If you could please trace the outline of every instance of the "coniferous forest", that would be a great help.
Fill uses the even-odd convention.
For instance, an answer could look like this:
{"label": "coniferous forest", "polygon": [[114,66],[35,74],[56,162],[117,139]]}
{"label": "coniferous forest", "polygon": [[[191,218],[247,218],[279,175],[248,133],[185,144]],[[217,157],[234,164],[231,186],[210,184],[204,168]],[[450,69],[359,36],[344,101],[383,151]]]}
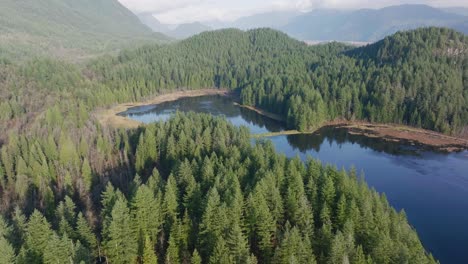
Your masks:
{"label": "coniferous forest", "polygon": [[149,45],[136,49],[123,51],[118,55],[104,55],[85,64],[73,64],[48,58],[32,58],[19,64],[7,58],[0,61],[0,263],[437,263],[422,245],[415,230],[409,225],[404,211],[398,212],[389,205],[385,196],[368,187],[359,172],[341,170],[312,159],[306,162],[279,155],[267,140],[252,145],[248,129],[235,127],[222,118],[201,114],[177,114],[168,121],[130,129],[102,126],[94,116],[95,110],[118,103],[141,100],[169,90],[218,87],[239,90],[243,104],[255,106],[284,116],[290,128],[308,130],[333,119],[366,120],[374,122],[406,124],[451,134],[462,134],[468,123],[468,40],[466,36],[448,29],[426,28],[397,34],[369,46],[356,48],[336,43],[308,46],[277,31],[262,29],[248,31],[228,30],[209,32],[170,45]]}

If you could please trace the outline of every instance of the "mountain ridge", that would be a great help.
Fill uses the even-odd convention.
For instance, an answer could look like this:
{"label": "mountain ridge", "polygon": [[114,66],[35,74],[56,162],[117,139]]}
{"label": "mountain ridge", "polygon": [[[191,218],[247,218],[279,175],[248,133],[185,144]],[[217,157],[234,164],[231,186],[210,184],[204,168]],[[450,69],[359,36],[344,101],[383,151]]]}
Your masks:
{"label": "mountain ridge", "polygon": [[15,58],[22,58],[32,56],[44,56],[53,55],[54,57],[67,58],[71,57],[76,58],[118,50],[131,44],[140,42],[145,43],[157,41],[167,41],[166,37],[160,34],[154,33],[147,27],[141,23],[135,15],[116,0],[65,0],[61,1],[55,0],[24,0],[20,1],[10,0],[5,0],[0,3],[0,31],[2,35],[0,42],[0,56]]}
{"label": "mountain ridge", "polygon": [[434,26],[452,27],[464,21],[468,21],[468,17],[446,12],[442,10],[425,5],[401,5],[387,7],[380,9],[362,9],[354,11],[340,11],[332,12],[328,10],[316,10],[297,17],[286,26],[280,29],[294,37],[305,40],[314,40],[359,41],[376,41],[399,31],[414,29],[421,27]]}
{"label": "mountain ridge", "polygon": [[[224,28],[237,28],[245,30],[266,27],[280,30],[298,39],[306,41],[343,41],[366,42],[374,42],[399,31],[431,26],[451,28],[468,35],[468,13],[466,8],[437,8],[421,4],[405,4],[385,7],[378,9],[372,9],[368,8],[352,10],[332,9],[316,9],[305,13],[293,11],[275,11],[260,13],[239,18],[231,22],[214,21],[210,22],[195,22],[199,28],[209,29],[208,27],[217,29]],[[153,30],[162,32],[170,35],[174,33],[167,29],[168,25],[163,25],[158,21],[158,27],[153,26]],[[202,32],[202,30],[187,31],[183,38]],[[151,15],[152,20],[157,20]],[[152,24],[148,21],[147,26]]]}

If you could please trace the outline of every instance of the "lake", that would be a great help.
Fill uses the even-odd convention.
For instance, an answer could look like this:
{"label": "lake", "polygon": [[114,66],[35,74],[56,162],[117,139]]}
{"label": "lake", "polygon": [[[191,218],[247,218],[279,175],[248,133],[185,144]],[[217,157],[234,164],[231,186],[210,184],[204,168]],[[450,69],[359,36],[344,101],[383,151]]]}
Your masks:
{"label": "lake", "polygon": [[[468,151],[457,153],[438,153],[423,147],[404,143],[389,142],[382,139],[350,134],[346,129],[340,128],[326,127],[310,135],[301,135],[279,136],[270,138],[278,151],[289,157],[298,156],[304,160],[309,156],[334,165],[348,169],[354,166],[358,172],[363,171],[368,184],[381,193],[385,193],[391,205],[398,210],[404,209],[411,225],[415,227],[426,249],[443,263],[468,263]],[[186,98],[157,105],[135,107],[119,114],[146,123],[166,120],[177,111],[187,112],[191,111],[223,115],[236,126],[247,126],[253,134],[281,131],[285,129],[283,124],[252,111],[235,105],[229,98],[218,96],[201,96],[203,97]]]}

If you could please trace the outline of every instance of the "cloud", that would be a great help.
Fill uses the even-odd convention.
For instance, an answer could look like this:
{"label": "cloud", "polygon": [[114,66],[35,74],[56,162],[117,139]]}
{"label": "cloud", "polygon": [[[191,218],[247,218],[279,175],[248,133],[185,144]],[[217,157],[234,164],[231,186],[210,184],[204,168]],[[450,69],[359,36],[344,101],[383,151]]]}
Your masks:
{"label": "cloud", "polygon": [[118,0],[124,5],[136,13],[148,12],[153,14],[164,23],[175,24],[198,21],[210,21],[214,20],[231,21],[240,17],[257,13],[272,11],[290,10],[301,11],[308,11],[319,8],[332,8],[347,9],[370,8],[379,8],[392,5],[407,4],[426,4],[434,6],[468,6],[468,1],[464,0]]}
{"label": "cloud", "polygon": [[182,8],[188,5],[198,4],[204,2],[204,0],[117,0],[122,4],[131,10],[137,13],[154,13],[165,12],[176,9]]}

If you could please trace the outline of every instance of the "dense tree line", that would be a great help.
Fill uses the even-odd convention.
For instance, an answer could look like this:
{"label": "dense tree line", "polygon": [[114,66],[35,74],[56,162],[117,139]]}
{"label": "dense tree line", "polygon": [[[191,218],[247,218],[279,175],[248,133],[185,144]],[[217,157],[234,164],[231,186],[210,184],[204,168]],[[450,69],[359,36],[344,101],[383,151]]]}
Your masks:
{"label": "dense tree line", "polygon": [[100,258],[111,263],[234,263],[345,263],[434,263],[434,259],[426,254],[415,232],[407,222],[404,212],[397,213],[384,198],[369,188],[353,171],[345,172],[311,159],[305,164],[298,159],[289,160],[277,154],[269,141],[251,145],[248,130],[234,127],[221,118],[214,118],[208,115],[179,114],[165,123],[158,123],[133,131],[97,131],[91,145],[74,142],[70,136],[61,134],[55,139],[53,132],[45,142],[38,138],[12,137],[7,146],[2,149],[2,209],[4,217],[0,218],[0,248],[2,260],[20,263],[88,263]]}
{"label": "dense tree line", "polygon": [[124,52],[118,57],[96,62],[91,67],[106,84],[125,90],[132,89],[135,100],[162,88],[199,87],[221,87],[242,90],[241,100],[245,104],[257,106],[284,116],[291,128],[307,130],[329,120],[340,119],[360,119],[375,122],[385,122],[406,124],[448,133],[459,133],[468,124],[467,79],[468,39],[464,35],[448,29],[425,28],[413,31],[398,33],[372,45],[354,50],[336,43],[310,47],[281,33],[266,29],[261,29],[244,32],[236,30],[227,30],[205,33],[175,45],[159,47],[151,46],[132,51]]}
{"label": "dense tree line", "polygon": [[[289,126],[306,129],[333,118],[366,119],[381,121],[404,122],[406,110],[395,99],[414,92],[415,99],[406,103],[419,102],[421,106],[414,118],[421,121],[420,126],[431,127],[428,110],[451,131],[466,123],[466,63],[463,56],[466,39],[451,31],[428,29],[429,33],[439,32],[448,49],[437,49],[438,41],[427,49],[435,56],[407,53],[404,42],[425,35],[419,31],[394,36],[404,44],[394,46],[387,39],[377,51],[387,50],[387,55],[350,49],[339,44],[309,47],[276,31],[256,30],[245,33],[233,29],[206,33],[175,45],[156,47],[150,46],[123,52],[117,57],[106,56],[84,67],[47,59],[34,59],[19,65],[3,59],[0,63],[0,263],[104,263],[280,263],[292,262],[343,263],[434,263],[432,257],[426,253],[404,214],[391,208],[385,198],[367,187],[354,171],[344,172],[312,160],[305,163],[276,154],[270,143],[264,141],[252,146],[247,129],[234,127],[221,118],[213,118],[206,115],[177,115],[166,123],[159,123],[133,130],[104,127],[93,118],[93,109],[116,103],[143,99],[166,89],[216,87],[240,89],[243,103],[259,106],[287,117]],[[373,83],[400,64],[413,65],[407,70],[418,76],[433,74],[414,85],[402,86],[400,95]],[[409,61],[389,59],[389,54],[400,50],[403,56],[415,56]],[[443,79],[454,84],[443,89],[420,88],[422,84],[443,85]],[[446,99],[447,112],[431,106]],[[377,102],[400,111],[380,111]],[[401,81],[414,81],[409,73],[402,74]],[[444,119],[446,112],[460,119]],[[459,68],[465,69],[463,78],[457,75]],[[422,37],[418,46],[430,43]],[[419,59],[430,64],[412,64]]]}

